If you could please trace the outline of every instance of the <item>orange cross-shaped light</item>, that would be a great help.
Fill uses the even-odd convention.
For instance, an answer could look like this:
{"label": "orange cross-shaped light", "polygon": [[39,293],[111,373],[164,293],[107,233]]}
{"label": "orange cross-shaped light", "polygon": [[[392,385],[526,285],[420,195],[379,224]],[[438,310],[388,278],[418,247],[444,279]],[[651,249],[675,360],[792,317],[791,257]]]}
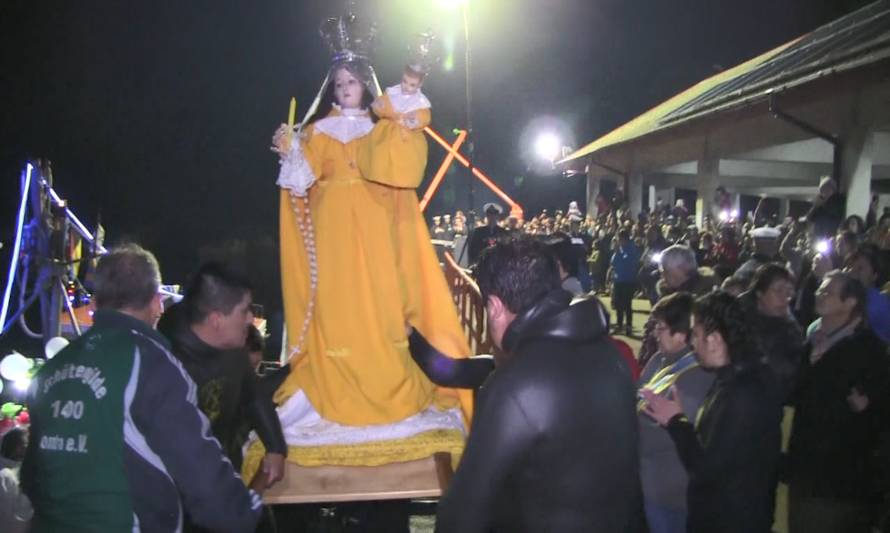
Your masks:
{"label": "orange cross-shaped light", "polygon": [[456,158],[463,165],[471,170],[474,175],[511,207],[511,214],[521,219],[523,214],[522,208],[505,193],[487,176],[480,169],[471,165],[468,159],[459,153],[459,149],[466,139],[467,135],[467,130],[460,130],[453,144],[450,144],[430,127],[425,127],[424,131],[428,134],[446,150],[447,154],[426,191],[420,203],[420,210],[424,211],[430,200],[440,185],[448,168]]}

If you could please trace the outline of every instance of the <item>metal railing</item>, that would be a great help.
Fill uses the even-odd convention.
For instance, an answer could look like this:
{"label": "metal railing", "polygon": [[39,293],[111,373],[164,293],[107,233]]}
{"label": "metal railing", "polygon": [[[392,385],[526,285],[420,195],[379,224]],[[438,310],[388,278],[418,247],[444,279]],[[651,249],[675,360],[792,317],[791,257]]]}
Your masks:
{"label": "metal railing", "polygon": [[490,339],[484,302],[480,291],[474,280],[456,263],[452,255],[447,250],[444,254],[444,273],[456,305],[464,332],[469,341],[472,354],[493,354],[494,347]]}

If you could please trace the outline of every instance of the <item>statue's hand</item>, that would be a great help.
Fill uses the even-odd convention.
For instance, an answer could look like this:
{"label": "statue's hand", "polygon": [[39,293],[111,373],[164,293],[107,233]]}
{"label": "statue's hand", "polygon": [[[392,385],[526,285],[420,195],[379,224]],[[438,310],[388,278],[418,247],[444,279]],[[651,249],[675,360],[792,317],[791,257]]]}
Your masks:
{"label": "statue's hand", "polygon": [[402,116],[402,120],[401,121],[404,126],[410,129],[418,128],[419,122],[416,111],[411,111]]}
{"label": "statue's hand", "polygon": [[273,136],[271,150],[277,153],[281,156],[287,155],[290,151],[293,135],[293,130],[286,124],[281,124]]}

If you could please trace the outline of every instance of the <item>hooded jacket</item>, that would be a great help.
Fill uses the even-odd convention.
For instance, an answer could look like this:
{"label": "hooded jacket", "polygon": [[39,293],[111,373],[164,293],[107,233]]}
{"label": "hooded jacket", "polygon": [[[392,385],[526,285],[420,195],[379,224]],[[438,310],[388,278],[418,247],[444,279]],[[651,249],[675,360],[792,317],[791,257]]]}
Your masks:
{"label": "hooded jacket", "polygon": [[594,532],[621,532],[631,530],[640,514],[635,389],[628,367],[606,336],[607,318],[601,303],[593,298],[571,302],[571,295],[559,288],[519,313],[505,333],[501,347],[509,357],[487,378],[478,395],[477,409],[461,464],[447,493],[438,504],[437,531],[466,533],[496,531],[519,533],[527,531]]}

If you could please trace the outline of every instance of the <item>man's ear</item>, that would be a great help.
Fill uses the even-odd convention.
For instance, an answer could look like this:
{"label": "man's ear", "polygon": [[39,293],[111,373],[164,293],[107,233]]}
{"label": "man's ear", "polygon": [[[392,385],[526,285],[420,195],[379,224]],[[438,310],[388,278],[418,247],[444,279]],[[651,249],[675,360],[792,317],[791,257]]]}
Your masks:
{"label": "man's ear", "polygon": [[220,326],[222,315],[219,311],[213,311],[208,314],[204,322],[214,330],[218,330]]}
{"label": "man's ear", "polygon": [[158,320],[161,316],[163,314],[164,308],[161,294],[156,294],[152,299],[149,305],[150,307],[151,315],[154,320]]}
{"label": "man's ear", "polygon": [[486,308],[491,319],[495,319],[499,318],[503,315],[506,310],[506,306],[500,298],[492,295],[488,297],[486,304]]}

